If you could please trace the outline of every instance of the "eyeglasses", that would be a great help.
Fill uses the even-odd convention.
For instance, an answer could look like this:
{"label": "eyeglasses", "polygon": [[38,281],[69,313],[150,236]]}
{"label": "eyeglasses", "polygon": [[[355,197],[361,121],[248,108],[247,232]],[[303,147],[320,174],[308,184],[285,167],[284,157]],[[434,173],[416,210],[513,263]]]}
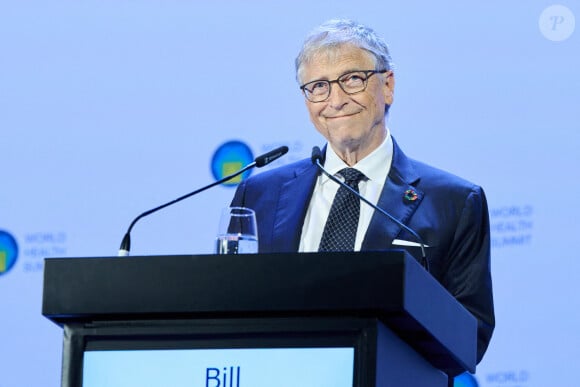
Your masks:
{"label": "eyeglasses", "polygon": [[374,74],[387,72],[389,70],[361,70],[359,71],[347,72],[336,79],[331,81],[327,80],[315,80],[302,85],[300,88],[303,92],[307,100],[311,102],[322,102],[328,99],[330,95],[332,83],[337,83],[344,92],[349,95],[355,94],[363,91],[367,88],[368,80]]}

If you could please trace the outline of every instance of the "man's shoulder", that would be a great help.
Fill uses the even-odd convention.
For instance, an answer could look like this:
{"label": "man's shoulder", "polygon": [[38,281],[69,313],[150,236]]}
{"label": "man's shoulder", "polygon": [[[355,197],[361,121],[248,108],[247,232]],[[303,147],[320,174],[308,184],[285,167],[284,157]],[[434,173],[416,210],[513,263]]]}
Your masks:
{"label": "man's shoulder", "polygon": [[431,164],[426,163],[422,161],[411,159],[411,162],[418,171],[423,175],[430,178],[441,179],[448,181],[453,182],[459,185],[473,185],[475,184],[465,178],[453,173],[438,167]]}
{"label": "man's shoulder", "polygon": [[259,184],[270,183],[278,181],[286,181],[310,170],[314,167],[310,159],[303,159],[297,161],[264,171],[260,173],[251,176],[247,181],[248,184]]}
{"label": "man's shoulder", "polygon": [[408,160],[418,174],[419,178],[417,184],[418,187],[430,190],[439,190],[445,192],[455,192],[464,194],[468,194],[472,192],[479,192],[483,191],[482,187],[465,178],[459,176],[453,173],[418,160],[410,159]]}
{"label": "man's shoulder", "polygon": [[401,180],[405,183],[431,189],[454,190],[479,190],[481,187],[462,177],[428,163],[409,157],[403,152],[393,138],[394,146],[393,164],[390,175]]}

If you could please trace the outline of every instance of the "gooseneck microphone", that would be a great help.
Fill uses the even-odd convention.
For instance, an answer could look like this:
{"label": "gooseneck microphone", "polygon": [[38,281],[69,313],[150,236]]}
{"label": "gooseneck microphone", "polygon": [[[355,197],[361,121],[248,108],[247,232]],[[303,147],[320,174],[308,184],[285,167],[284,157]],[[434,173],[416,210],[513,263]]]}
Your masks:
{"label": "gooseneck microphone", "polygon": [[274,161],[288,152],[288,146],[282,146],[255,158],[253,162],[247,165],[238,171],[212,183],[199,189],[159,206],[144,212],[135,218],[131,223],[122,241],[118,252],[118,256],[129,256],[131,242],[130,237],[131,230],[140,219],[183,200],[202,192],[210,188],[223,183],[241,174],[250,169],[256,167],[260,168]]}
{"label": "gooseneck microphone", "polygon": [[319,147],[315,146],[312,150],[311,161],[328,177],[333,181],[342,186],[347,188],[350,192],[372,208],[388,218],[412,235],[417,241],[420,244],[422,256],[421,263],[425,269],[429,272],[429,262],[426,255],[424,242],[416,232],[404,224],[399,220],[381,208],[372,203],[351,187],[335,177],[335,176],[331,174],[323,167],[321,163],[323,159],[322,153]]}

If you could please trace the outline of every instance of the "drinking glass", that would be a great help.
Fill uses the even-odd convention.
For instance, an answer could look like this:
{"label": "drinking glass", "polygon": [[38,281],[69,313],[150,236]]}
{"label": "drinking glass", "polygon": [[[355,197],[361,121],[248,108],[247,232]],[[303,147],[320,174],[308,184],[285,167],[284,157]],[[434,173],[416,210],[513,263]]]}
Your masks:
{"label": "drinking glass", "polygon": [[258,239],[256,219],[255,213],[252,209],[243,207],[231,207],[223,209],[220,219],[218,234],[216,240],[216,254],[249,254],[258,252]]}

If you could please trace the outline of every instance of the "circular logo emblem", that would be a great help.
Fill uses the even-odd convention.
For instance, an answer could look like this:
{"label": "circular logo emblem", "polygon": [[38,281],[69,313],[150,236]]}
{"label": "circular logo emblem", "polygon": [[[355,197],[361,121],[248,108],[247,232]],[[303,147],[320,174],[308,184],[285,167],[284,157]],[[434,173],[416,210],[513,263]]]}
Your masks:
{"label": "circular logo emblem", "polygon": [[0,230],[0,275],[1,275],[7,272],[13,267],[16,262],[18,255],[18,246],[14,237],[6,231]]}
{"label": "circular logo emblem", "polygon": [[464,372],[454,378],[454,382],[453,386],[456,387],[478,387],[479,385],[474,377],[470,373],[466,372]]}
{"label": "circular logo emblem", "polygon": [[[215,179],[218,180],[223,178],[238,171],[248,164],[254,161],[254,157],[249,147],[244,143],[240,141],[229,141],[218,147],[213,156],[211,165],[212,173]],[[251,174],[251,169],[238,176],[222,184],[228,186],[235,186],[245,179]]]}
{"label": "circular logo emblem", "polygon": [[544,9],[539,18],[539,28],[544,37],[552,41],[563,41],[569,38],[575,30],[575,18],[570,9],[562,5],[553,5]]}

